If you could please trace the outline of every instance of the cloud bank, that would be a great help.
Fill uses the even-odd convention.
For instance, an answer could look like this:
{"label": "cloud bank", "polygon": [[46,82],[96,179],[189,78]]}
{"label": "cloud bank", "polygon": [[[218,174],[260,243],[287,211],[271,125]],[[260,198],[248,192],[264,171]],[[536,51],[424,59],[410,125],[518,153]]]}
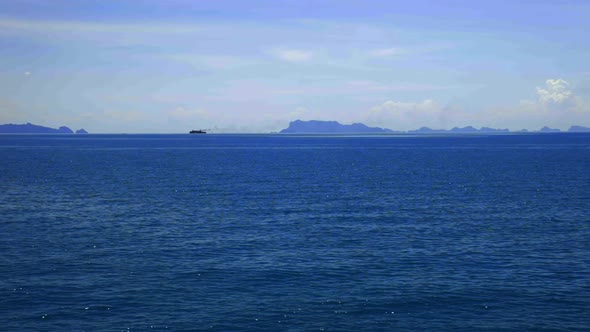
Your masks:
{"label": "cloud bank", "polygon": [[533,129],[538,129],[543,126],[557,127],[564,130],[573,125],[590,125],[590,105],[569,88],[570,84],[566,80],[560,78],[556,79],[547,79],[544,86],[536,88],[536,100],[523,100],[517,105],[508,105],[503,107],[485,108],[481,111],[477,112],[450,105],[442,105],[430,99],[419,102],[406,102],[390,100],[371,108],[367,113],[364,120],[373,125],[379,125],[393,129],[402,130],[409,130],[424,126],[436,129],[450,129],[451,127],[471,125],[478,126],[489,126],[516,130],[524,128]]}

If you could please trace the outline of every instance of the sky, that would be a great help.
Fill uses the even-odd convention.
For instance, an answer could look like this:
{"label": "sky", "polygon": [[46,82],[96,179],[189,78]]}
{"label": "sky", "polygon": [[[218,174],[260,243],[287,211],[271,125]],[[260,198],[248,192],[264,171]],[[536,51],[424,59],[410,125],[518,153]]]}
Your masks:
{"label": "sky", "polygon": [[519,1],[425,0],[404,1],[302,0],[0,0],[0,123],[32,123],[52,127],[66,126],[95,133],[183,133],[193,129],[207,129],[213,132],[268,132],[281,130],[294,120],[334,120],[347,124],[356,122],[398,130],[410,130],[425,126],[437,129],[468,126],[536,130],[544,126],[565,130],[572,125],[590,126],[590,0],[523,0]]}

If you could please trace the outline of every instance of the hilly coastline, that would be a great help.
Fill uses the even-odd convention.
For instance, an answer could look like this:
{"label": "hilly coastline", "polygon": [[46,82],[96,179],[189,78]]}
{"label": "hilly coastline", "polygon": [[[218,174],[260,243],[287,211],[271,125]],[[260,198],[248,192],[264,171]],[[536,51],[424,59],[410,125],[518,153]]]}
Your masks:
{"label": "hilly coastline", "polygon": [[293,133],[393,133],[393,130],[376,127],[369,127],[360,123],[354,123],[350,125],[343,125],[336,121],[325,121],[313,120],[307,121],[297,120],[291,122],[288,128],[282,130],[279,132],[284,134]]}
{"label": "hilly coastline", "polygon": [[[397,133],[418,134],[467,134],[490,133],[524,133],[528,132],[537,133],[553,133],[562,132],[561,130],[545,126],[537,130],[531,130],[523,129],[515,131],[511,131],[505,128],[501,129],[486,127],[477,128],[472,126],[460,127],[455,127],[451,129],[434,129],[427,127],[422,127],[414,130],[402,131],[398,131],[386,128],[368,126],[362,123],[342,124],[336,121],[311,120],[307,121],[301,120],[296,120],[291,122],[287,128],[281,130],[279,134],[393,134]],[[89,134],[85,129],[79,129],[75,131],[66,126],[62,126],[58,128],[54,128],[37,125],[29,123],[23,124],[11,124],[0,124],[0,134]],[[576,125],[572,125],[566,132],[577,133],[590,132],[590,127]]]}
{"label": "hilly coastline", "polygon": [[[395,131],[390,129],[377,127],[370,127],[361,123],[354,123],[350,125],[341,124],[336,121],[328,121],[312,120],[308,121],[296,120],[291,122],[287,128],[280,131],[281,134],[305,134],[314,133],[323,134],[364,133],[400,133],[423,134],[438,134],[451,133],[455,134],[484,133],[509,133],[510,129],[499,129],[487,127],[476,128],[472,126],[460,127],[455,127],[449,130],[443,129],[432,129],[428,127],[422,127],[418,129],[405,132],[401,131]],[[590,132],[590,128],[581,126],[571,126],[566,132]],[[544,127],[534,132],[549,133],[560,132],[560,130],[547,127]],[[516,132],[528,132],[528,130],[524,129]]]}
{"label": "hilly coastline", "polygon": [[[0,125],[0,133],[7,133],[30,134],[37,133],[46,134],[44,133],[53,134],[73,134],[74,132],[73,130],[65,126],[62,126],[56,129],[54,128],[46,127],[29,123],[24,124],[8,124]],[[85,129],[79,129],[74,133],[79,134],[89,134]]]}

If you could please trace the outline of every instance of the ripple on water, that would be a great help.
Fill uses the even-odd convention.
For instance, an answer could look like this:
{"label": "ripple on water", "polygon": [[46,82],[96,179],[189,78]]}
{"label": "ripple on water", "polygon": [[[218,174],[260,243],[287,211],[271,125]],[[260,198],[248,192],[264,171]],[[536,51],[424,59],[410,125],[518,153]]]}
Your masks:
{"label": "ripple on water", "polygon": [[583,330],[590,326],[587,311],[590,306],[588,284],[590,248],[588,191],[590,156],[586,153],[590,136],[569,136],[465,137],[350,137],[212,136],[198,141],[178,135],[135,137],[108,136],[74,140],[45,137],[8,137],[0,142],[0,226],[0,329],[5,330],[283,330],[409,330]]}

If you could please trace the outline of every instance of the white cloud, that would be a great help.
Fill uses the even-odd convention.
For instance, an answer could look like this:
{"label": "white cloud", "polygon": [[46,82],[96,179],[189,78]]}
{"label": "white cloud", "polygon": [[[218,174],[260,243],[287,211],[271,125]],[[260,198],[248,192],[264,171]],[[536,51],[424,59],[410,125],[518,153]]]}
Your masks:
{"label": "white cloud", "polygon": [[515,130],[524,128],[535,130],[545,126],[554,127],[565,130],[572,125],[590,126],[590,105],[581,98],[575,95],[573,91],[569,90],[569,83],[562,79],[547,79],[544,87],[536,87],[537,96],[536,100],[523,100],[517,105],[489,108],[479,111],[469,111],[449,106],[443,106],[430,99],[419,102],[403,102],[390,100],[372,108],[366,116],[366,121],[371,124],[399,130],[409,130],[424,126],[435,129],[440,128],[448,129],[451,127],[472,125],[476,127],[488,126],[498,128],[508,128]]}
{"label": "white cloud", "polygon": [[384,49],[377,49],[369,52],[370,55],[374,57],[391,57],[398,56],[404,53],[402,49],[396,48],[388,48]]}
{"label": "white cloud", "polygon": [[495,110],[490,113],[490,121],[495,123],[502,122],[509,122],[512,126],[516,125],[523,128],[538,129],[543,126],[555,127],[565,130],[571,125],[590,125],[590,105],[585,101],[569,89],[569,84],[565,79],[558,78],[545,80],[545,86],[536,88],[537,96],[537,100],[522,100],[518,106],[514,107],[507,107]]}
{"label": "white cloud", "polygon": [[539,103],[543,105],[547,105],[564,104],[573,101],[574,97],[572,91],[568,90],[569,83],[562,79],[548,79],[544,88],[537,87],[537,91]]}
{"label": "white cloud", "polygon": [[438,129],[446,126],[448,114],[451,110],[443,107],[432,100],[428,99],[417,103],[411,102],[387,101],[380,105],[373,107],[368,113],[366,117],[369,124],[373,125],[377,125],[397,130],[410,130],[425,126]]}
{"label": "white cloud", "polygon": [[294,49],[281,49],[274,52],[275,56],[282,60],[290,62],[306,62],[312,59],[313,55],[311,51],[300,50]]}

